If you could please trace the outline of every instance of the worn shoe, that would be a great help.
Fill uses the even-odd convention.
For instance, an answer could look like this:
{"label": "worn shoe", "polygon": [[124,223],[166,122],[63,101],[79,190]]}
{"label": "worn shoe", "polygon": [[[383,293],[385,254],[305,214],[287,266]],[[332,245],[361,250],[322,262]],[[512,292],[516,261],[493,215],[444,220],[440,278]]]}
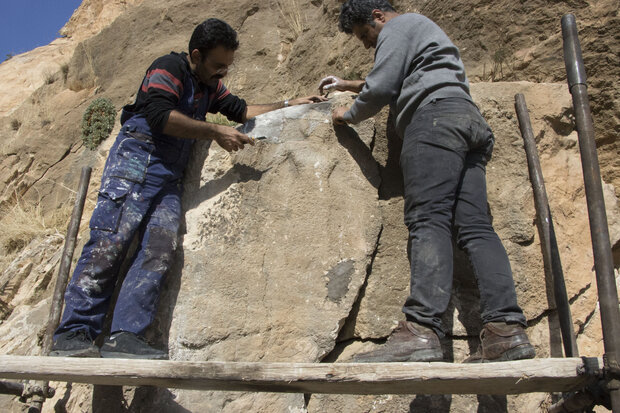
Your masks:
{"label": "worn shoe", "polygon": [[376,350],[360,354],[353,357],[353,362],[419,362],[442,361],[443,355],[438,336],[432,329],[410,321],[401,321],[398,326],[391,334],[385,344]]}
{"label": "worn shoe", "polygon": [[485,324],[480,334],[480,339],[481,343],[477,352],[472,355],[463,362],[468,363],[476,363],[496,361],[505,361],[527,359],[535,358],[535,351],[533,347],[530,343],[524,329],[519,324],[510,324],[502,322],[491,322]]}
{"label": "worn shoe", "polygon": [[81,329],[79,330],[70,331],[60,334],[54,341],[49,356],[62,357],[100,357],[99,349],[94,344],[89,332],[85,329]]}
{"label": "worn shoe", "polygon": [[169,358],[167,352],[153,348],[142,338],[131,332],[120,331],[113,334],[105,339],[104,343],[101,348],[101,356],[105,358],[120,358],[143,359],[147,359],[164,360]]}

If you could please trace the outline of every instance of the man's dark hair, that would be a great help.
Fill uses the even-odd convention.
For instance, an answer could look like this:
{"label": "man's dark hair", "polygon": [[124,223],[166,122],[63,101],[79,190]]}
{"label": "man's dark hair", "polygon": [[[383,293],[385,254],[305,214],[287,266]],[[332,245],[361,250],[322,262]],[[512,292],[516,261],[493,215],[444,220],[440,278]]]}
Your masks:
{"label": "man's dark hair", "polygon": [[237,50],[239,43],[236,31],[224,21],[214,18],[209,18],[195,28],[193,33],[189,42],[189,54],[195,49],[200,50],[203,60],[207,55],[209,50],[213,49],[220,45],[229,50]]}
{"label": "man's dark hair", "polygon": [[340,30],[348,34],[353,34],[353,26],[357,25],[370,24],[373,28],[375,24],[372,18],[372,11],[376,9],[384,12],[389,11],[394,12],[396,11],[390,3],[386,0],[348,0],[342,5],[339,18],[339,26]]}

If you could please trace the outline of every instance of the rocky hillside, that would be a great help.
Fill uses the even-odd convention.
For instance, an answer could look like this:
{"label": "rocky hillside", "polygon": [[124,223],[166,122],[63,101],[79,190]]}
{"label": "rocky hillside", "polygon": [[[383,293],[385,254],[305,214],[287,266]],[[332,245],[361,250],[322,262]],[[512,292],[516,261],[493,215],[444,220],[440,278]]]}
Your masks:
{"label": "rocky hillside", "polygon": [[[278,143],[263,142],[232,156],[216,146],[197,145],[186,174],[185,219],[181,242],[150,338],[177,360],[346,362],[353,354],[379,345],[402,316],[400,310],[408,289],[407,232],[402,222],[402,179],[397,165],[401,141],[393,134],[386,111],[352,129],[334,131],[329,120],[330,102],[301,110],[291,107],[259,120],[276,128]],[[96,152],[83,147],[79,127],[84,110],[95,97],[110,97],[117,109],[133,100],[143,73],[153,59],[172,50],[184,51],[194,26],[210,16],[227,20],[239,33],[241,44],[233,70],[225,82],[232,91],[254,104],[313,93],[324,74],[362,78],[372,65],[372,52],[337,30],[338,0],[205,1],[125,0],[85,0],[63,30],[66,37],[0,64],[4,94],[0,98],[0,200],[5,268],[0,274],[0,354],[39,354],[41,336],[48,313],[66,222],[51,223],[72,205],[81,166],[94,167],[80,238],[85,243],[87,222],[94,205],[104,159],[119,126]],[[514,94],[525,94],[539,149],[566,278],[580,354],[599,357],[603,352],[580,158],[562,57],[560,19],[566,12],[576,13],[587,72],[616,267],[620,267],[620,139],[620,30],[617,1],[555,1],[395,1],[399,11],[420,11],[438,22],[460,47],[472,85],[472,94],[497,136],[494,158],[488,166],[489,202],[494,224],[510,255],[520,302],[528,320],[528,332],[539,357],[562,357],[556,314],[549,302],[526,160],[514,110]],[[345,396],[204,392],[146,388],[122,388],[56,383],[57,397],[45,403],[45,411],[90,412],[347,412],[437,411],[442,412],[540,412],[550,399],[545,393],[514,396]],[[446,358],[459,363],[476,348],[479,329],[477,290],[465,257],[456,254],[454,297],[444,322],[448,330],[443,345]],[[13,413],[24,409],[15,398],[0,395],[0,404]],[[29,218],[17,220],[16,211],[30,213]],[[27,232],[36,220],[40,229]]]}

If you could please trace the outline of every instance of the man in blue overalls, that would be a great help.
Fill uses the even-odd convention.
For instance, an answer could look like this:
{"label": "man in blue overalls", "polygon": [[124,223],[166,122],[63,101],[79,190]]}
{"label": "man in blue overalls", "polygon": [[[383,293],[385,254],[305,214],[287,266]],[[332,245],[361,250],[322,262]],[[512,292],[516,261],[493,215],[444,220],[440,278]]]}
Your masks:
{"label": "man in blue overalls", "polygon": [[[231,127],[205,122],[206,112],[221,113],[230,119],[241,123],[257,115],[288,106],[323,101],[318,95],[264,105],[250,105],[227,90],[221,80],[227,73],[238,47],[237,33],[225,22],[211,18],[196,26],[189,43],[189,53],[171,53],[155,60],[146,72],[134,103],[124,107],[121,118],[122,128],[110,152],[104,168],[98,200],[90,222],[91,236],[83,250],[65,294],[65,308],[61,322],[55,333],[51,356],[118,357],[166,359],[167,352],[153,348],[143,338],[144,332],[153,321],[164,275],[170,267],[177,244],[177,236],[181,215],[182,177],[195,139],[214,140],[227,151],[236,151],[254,143],[252,139]],[[136,233],[139,238],[139,244],[119,293],[114,309],[110,336],[105,339],[100,351],[93,341],[101,332],[121,263]]]}

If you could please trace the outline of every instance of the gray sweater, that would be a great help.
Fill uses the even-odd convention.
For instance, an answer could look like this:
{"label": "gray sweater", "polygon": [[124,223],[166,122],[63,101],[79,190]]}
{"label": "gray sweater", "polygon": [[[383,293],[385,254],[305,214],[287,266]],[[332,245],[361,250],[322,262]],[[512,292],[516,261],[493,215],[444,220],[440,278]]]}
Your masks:
{"label": "gray sweater", "polygon": [[388,103],[395,117],[396,131],[402,136],[416,109],[434,99],[450,97],[458,97],[470,100],[469,85],[458,49],[439,26],[423,15],[408,13],[393,18],[387,22],[379,34],[375,54],[374,66],[365,80],[365,85],[352,106],[344,116],[345,121],[357,123],[378,113]]}

